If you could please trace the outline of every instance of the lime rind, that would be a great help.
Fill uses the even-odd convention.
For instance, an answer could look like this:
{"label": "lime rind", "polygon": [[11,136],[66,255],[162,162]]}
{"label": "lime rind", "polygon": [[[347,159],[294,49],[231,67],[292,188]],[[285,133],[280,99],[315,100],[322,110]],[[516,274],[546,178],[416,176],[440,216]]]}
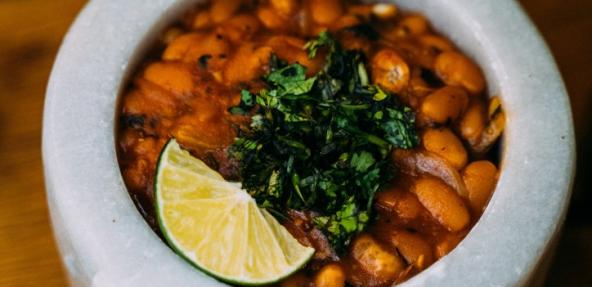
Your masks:
{"label": "lime rind", "polygon": [[[314,254],[314,249],[302,245],[272,216],[267,211],[258,208],[255,201],[238,184],[225,181],[221,175],[181,148],[174,139],[165,144],[158,161],[154,186],[157,220],[165,239],[174,251],[194,266],[208,274],[224,282],[248,286],[255,286],[275,283],[289,276],[304,266]],[[179,231],[193,236],[178,236]],[[166,184],[160,184],[164,180]]]}

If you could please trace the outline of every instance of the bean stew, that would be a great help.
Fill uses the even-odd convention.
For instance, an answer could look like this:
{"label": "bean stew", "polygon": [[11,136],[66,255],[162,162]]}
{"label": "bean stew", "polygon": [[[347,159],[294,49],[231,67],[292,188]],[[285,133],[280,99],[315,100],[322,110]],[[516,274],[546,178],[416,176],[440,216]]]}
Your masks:
{"label": "bean stew", "polygon": [[[185,149],[230,181],[240,181],[262,208],[267,208],[300,243],[315,248],[315,255],[302,269],[273,286],[389,286],[409,279],[452,251],[468,233],[481,216],[496,185],[499,174],[498,143],[505,126],[505,117],[499,98],[487,95],[487,83],[480,67],[449,40],[436,32],[425,17],[416,13],[400,11],[395,4],[339,0],[214,0],[189,11],[165,31],[153,51],[138,68],[121,100],[117,139],[119,163],[125,183],[136,206],[155,232],[160,233],[154,208],[154,177],[159,154],[169,139],[174,138]],[[266,130],[265,136],[278,137],[263,147],[261,158],[252,157],[245,148],[237,158],[235,151],[239,141],[254,140],[261,142],[264,134],[253,130],[263,116],[273,114],[275,129]],[[266,184],[273,175],[286,180],[278,196],[259,193],[254,173],[265,178]],[[277,105],[262,101],[269,93],[293,89],[292,97]],[[351,212],[354,228],[348,228],[345,212]],[[285,81],[299,77],[298,87],[289,86]],[[285,167],[264,173],[266,164]],[[284,72],[279,80],[269,76],[278,71]]]}

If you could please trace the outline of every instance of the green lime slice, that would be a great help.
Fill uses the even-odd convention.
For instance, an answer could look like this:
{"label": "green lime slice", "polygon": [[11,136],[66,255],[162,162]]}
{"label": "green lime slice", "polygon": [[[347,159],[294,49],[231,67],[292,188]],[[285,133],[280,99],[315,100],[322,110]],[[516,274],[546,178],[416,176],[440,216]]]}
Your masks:
{"label": "green lime slice", "polygon": [[262,285],[276,282],[290,275],[302,267],[314,255],[314,249],[302,245],[272,216],[265,209],[259,209],[254,199],[236,183],[227,182],[215,171],[180,147],[175,140],[170,140],[162,151],[158,162],[155,183],[155,189],[157,216],[160,228],[169,244],[177,253],[200,269],[222,281],[243,285]]}

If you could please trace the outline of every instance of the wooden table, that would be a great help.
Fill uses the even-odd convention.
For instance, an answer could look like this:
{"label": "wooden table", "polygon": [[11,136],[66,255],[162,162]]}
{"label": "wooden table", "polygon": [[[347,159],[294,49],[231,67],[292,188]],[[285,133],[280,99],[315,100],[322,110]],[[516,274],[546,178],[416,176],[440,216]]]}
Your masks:
{"label": "wooden table", "polygon": [[41,119],[46,82],[56,53],[66,29],[84,3],[80,0],[0,0],[0,176],[0,286],[66,286],[66,281],[63,273],[50,228],[45,197],[40,153],[41,139]]}
{"label": "wooden table", "polygon": [[[0,0],[0,210],[0,286],[65,286],[66,282],[52,236],[48,218],[42,174],[40,154],[41,117],[46,83],[53,60],[66,29],[85,2],[81,0]],[[592,12],[592,1],[522,0],[523,4],[547,39],[557,59],[572,98],[580,147],[579,164],[580,175],[591,172],[592,135],[590,131],[592,116],[588,109],[592,108]],[[549,275],[548,286],[592,286],[592,216],[588,207],[592,202],[590,197],[591,181],[588,177],[578,179],[574,200],[564,235],[559,247],[558,254]]]}

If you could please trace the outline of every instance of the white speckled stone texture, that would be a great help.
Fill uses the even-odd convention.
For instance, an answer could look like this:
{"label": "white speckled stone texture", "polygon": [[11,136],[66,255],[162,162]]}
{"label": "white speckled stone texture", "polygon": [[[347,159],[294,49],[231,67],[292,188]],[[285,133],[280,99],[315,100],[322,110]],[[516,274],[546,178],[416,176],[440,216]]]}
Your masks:
{"label": "white speckled stone texture", "polygon": [[[87,5],[70,30],[57,57],[47,91],[44,119],[43,150],[46,183],[53,225],[67,270],[74,286],[225,286],[188,265],[171,251],[152,231],[135,208],[125,188],[117,163],[114,135],[118,97],[126,80],[156,35],[184,9],[200,1],[194,0],[130,0],[124,1],[94,0]],[[400,0],[395,2],[402,8],[426,14],[438,30],[449,37],[484,68],[491,93],[502,97],[508,120],[504,141],[502,173],[497,189],[484,215],[467,237],[453,252],[422,273],[400,286],[524,286],[531,282],[535,270],[550,251],[551,244],[560,229],[569,200],[575,165],[575,146],[570,108],[564,86],[550,53],[536,30],[517,4],[510,0]]]}

